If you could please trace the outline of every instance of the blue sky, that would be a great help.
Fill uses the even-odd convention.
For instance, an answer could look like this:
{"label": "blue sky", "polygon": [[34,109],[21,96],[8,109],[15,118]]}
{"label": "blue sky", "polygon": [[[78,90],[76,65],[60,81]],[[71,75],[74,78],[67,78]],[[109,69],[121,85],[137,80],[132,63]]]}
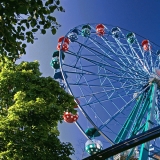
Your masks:
{"label": "blue sky", "polygon": [[[159,45],[160,45],[160,0],[136,0],[132,1],[122,0],[85,0],[87,1],[81,0],[63,0],[60,4],[64,7],[65,11],[64,13],[56,12],[54,14],[57,19],[57,22],[62,25],[58,30],[56,35],[54,36],[48,31],[46,35],[39,34],[35,35],[38,39],[34,45],[27,45],[27,54],[21,60],[29,61],[38,60],[40,63],[40,69],[44,76],[53,76],[53,70],[49,64],[51,60],[52,53],[56,50],[57,41],[59,37],[65,35],[69,30],[78,25],[88,23],[101,23],[110,24],[121,27],[134,32],[138,34],[143,36]],[[61,132],[61,136],[60,137],[62,141],[71,141],[78,151],[77,145],[78,139],[85,138],[80,132],[74,124],[67,124],[65,123],[61,125],[60,124],[59,128]],[[72,159],[76,159],[75,157]]]}

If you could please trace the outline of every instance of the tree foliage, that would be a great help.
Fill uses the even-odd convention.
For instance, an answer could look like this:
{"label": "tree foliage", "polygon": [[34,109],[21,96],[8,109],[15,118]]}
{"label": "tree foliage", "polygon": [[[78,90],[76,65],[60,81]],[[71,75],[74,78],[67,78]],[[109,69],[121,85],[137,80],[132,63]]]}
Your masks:
{"label": "tree foliage", "polygon": [[5,62],[0,60],[0,159],[3,160],[54,160],[52,159],[60,160],[64,160],[70,159],[69,155],[73,154],[74,151],[70,143],[61,143],[58,137],[59,133],[57,129],[57,124],[59,120],[62,121],[63,112],[67,110],[72,112],[74,111],[73,106],[76,106],[72,96],[67,93],[61,88],[60,89],[59,84],[50,77],[42,77],[39,69],[39,65],[37,61],[33,62],[23,62],[19,65],[15,64],[11,61],[5,58]]}
{"label": "tree foliage", "polygon": [[21,55],[26,53],[25,49],[27,44],[23,41],[27,41],[29,43],[34,43],[34,33],[35,33],[40,30],[42,34],[45,34],[47,29],[51,29],[52,34],[55,34],[57,29],[60,25],[57,23],[56,18],[51,14],[56,10],[63,12],[65,10],[60,5],[60,1],[58,0],[1,0],[0,7],[0,51],[1,55],[8,56],[12,58],[17,58]]}

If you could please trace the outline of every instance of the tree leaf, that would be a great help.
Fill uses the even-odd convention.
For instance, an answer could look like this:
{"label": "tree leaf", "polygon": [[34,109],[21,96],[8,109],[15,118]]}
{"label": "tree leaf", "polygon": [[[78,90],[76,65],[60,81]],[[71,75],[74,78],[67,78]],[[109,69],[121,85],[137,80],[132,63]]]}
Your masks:
{"label": "tree leaf", "polygon": [[54,5],[55,6],[49,6],[50,11],[53,12],[54,12],[54,10],[58,7]]}
{"label": "tree leaf", "polygon": [[65,12],[64,8],[61,6],[60,5],[59,9],[61,12]]}
{"label": "tree leaf", "polygon": [[31,32],[37,32],[39,30],[36,28],[31,30],[33,31]]}
{"label": "tree leaf", "polygon": [[41,25],[44,25],[45,23],[45,21],[39,21],[40,26]]}
{"label": "tree leaf", "polygon": [[21,28],[24,32],[25,31],[25,27],[23,26],[21,26]]}
{"label": "tree leaf", "polygon": [[26,19],[29,21],[31,21],[32,17],[33,16],[30,16]]}
{"label": "tree leaf", "polygon": [[56,3],[58,5],[61,3],[59,2],[61,1],[57,0]]}
{"label": "tree leaf", "polygon": [[22,47],[25,48],[26,48],[26,44],[22,44]]}
{"label": "tree leaf", "polygon": [[28,12],[26,6],[20,6],[18,9],[19,14],[27,14]]}
{"label": "tree leaf", "polygon": [[35,26],[39,29],[40,29],[40,25]]}
{"label": "tree leaf", "polygon": [[44,29],[42,29],[41,32],[42,34],[46,34],[46,30]]}
{"label": "tree leaf", "polygon": [[27,21],[26,26],[29,30],[29,28],[30,26],[28,22]]}
{"label": "tree leaf", "polygon": [[48,22],[42,27],[45,29],[46,29],[50,28],[51,24],[52,23]]}
{"label": "tree leaf", "polygon": [[53,29],[51,30],[53,35],[57,34],[56,33],[56,29],[55,28],[51,28]]}
{"label": "tree leaf", "polygon": [[31,23],[31,27],[35,27],[37,25],[37,21],[34,19],[32,19]]}
{"label": "tree leaf", "polygon": [[18,32],[21,32],[21,27],[19,25],[17,28]]}
{"label": "tree leaf", "polygon": [[46,17],[50,20],[55,22],[56,20],[56,18],[52,16],[50,16]]}
{"label": "tree leaf", "polygon": [[30,31],[26,32],[26,35],[30,36],[32,33],[33,32]]}
{"label": "tree leaf", "polygon": [[50,4],[53,4],[53,0],[48,0],[49,5]]}
{"label": "tree leaf", "polygon": [[20,21],[21,24],[26,23],[28,22],[26,21],[28,20],[24,19]]}

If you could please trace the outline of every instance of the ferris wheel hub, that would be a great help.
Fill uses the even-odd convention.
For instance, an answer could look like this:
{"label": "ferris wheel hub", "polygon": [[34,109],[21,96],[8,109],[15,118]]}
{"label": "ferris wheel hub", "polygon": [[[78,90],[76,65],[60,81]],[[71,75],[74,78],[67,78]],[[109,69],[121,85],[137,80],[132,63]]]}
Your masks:
{"label": "ferris wheel hub", "polygon": [[154,83],[158,84],[157,85],[157,89],[158,87],[160,90],[160,69],[158,68],[154,68],[154,73],[152,73],[149,79],[149,84]]}
{"label": "ferris wheel hub", "polygon": [[155,74],[153,75],[149,78],[149,84],[156,83],[157,84],[157,88],[160,89],[160,77]]}
{"label": "ferris wheel hub", "polygon": [[157,88],[160,89],[160,78],[155,78],[150,82],[152,83],[156,83],[157,84]]}

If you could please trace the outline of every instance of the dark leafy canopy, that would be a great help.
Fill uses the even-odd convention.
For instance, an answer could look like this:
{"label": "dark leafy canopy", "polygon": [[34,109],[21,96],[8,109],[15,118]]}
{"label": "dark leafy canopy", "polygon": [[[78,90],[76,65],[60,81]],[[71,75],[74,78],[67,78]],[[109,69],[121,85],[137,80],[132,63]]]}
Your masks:
{"label": "dark leafy canopy", "polygon": [[1,55],[6,55],[12,58],[17,58],[21,55],[26,53],[25,51],[26,43],[24,43],[24,39],[25,40],[29,43],[34,43],[34,33],[40,30],[42,34],[46,34],[46,29],[51,29],[52,34],[55,34],[57,29],[60,25],[56,22],[56,18],[51,14],[56,10],[64,12],[63,11],[65,10],[60,5],[60,1],[58,0],[1,0],[0,5],[0,51]]}
{"label": "dark leafy canopy", "polygon": [[64,111],[68,110],[73,112],[73,106],[75,106],[75,103],[72,97],[59,87],[59,84],[50,77],[44,78],[39,71],[39,66],[38,62],[22,62],[21,64],[17,65],[6,59],[4,64],[4,60],[0,62],[0,160],[54,160],[70,160],[69,155],[73,154],[74,151],[70,143],[61,143],[58,137],[59,133],[57,129],[57,124],[59,120],[62,121],[62,116]]}

